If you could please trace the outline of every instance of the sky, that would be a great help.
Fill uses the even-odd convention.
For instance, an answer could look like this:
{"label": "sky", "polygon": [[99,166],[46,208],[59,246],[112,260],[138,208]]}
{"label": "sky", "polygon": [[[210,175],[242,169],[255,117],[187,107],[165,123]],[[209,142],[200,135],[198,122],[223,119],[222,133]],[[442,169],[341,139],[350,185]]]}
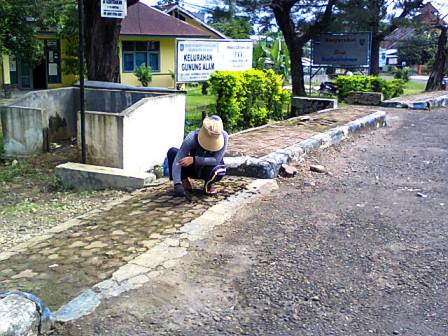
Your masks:
{"label": "sky", "polygon": [[434,0],[436,1],[432,1],[433,5],[439,10],[442,15],[447,15],[448,13],[448,1],[446,0]]}
{"label": "sky", "polygon": [[[444,15],[448,14],[448,1],[446,0],[433,0],[432,3],[440,12],[443,16]],[[202,6],[206,5],[206,0],[185,0],[186,6],[185,4],[186,9],[187,9],[193,12],[198,10],[198,7],[190,6],[186,5],[189,3],[195,5]],[[155,5],[157,4],[157,0],[139,0],[142,2],[149,5]]]}
{"label": "sky", "polygon": [[[199,8],[197,7],[192,6],[188,6],[188,3],[192,3],[190,4],[201,6],[205,6],[206,4],[206,0],[186,0],[185,3],[186,3],[185,7],[187,10],[194,11],[192,12],[198,11]],[[149,5],[156,5],[158,1],[156,0],[139,0],[142,2]]]}

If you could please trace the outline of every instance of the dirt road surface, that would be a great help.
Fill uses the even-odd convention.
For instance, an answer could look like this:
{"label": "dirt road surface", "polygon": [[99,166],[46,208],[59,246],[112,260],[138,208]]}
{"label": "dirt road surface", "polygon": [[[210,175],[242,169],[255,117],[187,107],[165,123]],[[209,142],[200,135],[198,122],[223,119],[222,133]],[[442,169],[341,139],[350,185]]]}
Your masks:
{"label": "dirt road surface", "polygon": [[[209,238],[192,247],[190,253],[181,264],[141,288],[105,302],[92,315],[57,328],[53,335],[346,335],[448,335],[448,110],[421,112],[398,110],[390,115],[390,127],[366,134],[310,157],[302,163],[299,177],[279,181],[281,190],[242,211],[230,222],[215,230]],[[318,162],[327,168],[329,174],[310,173],[308,166]]]}

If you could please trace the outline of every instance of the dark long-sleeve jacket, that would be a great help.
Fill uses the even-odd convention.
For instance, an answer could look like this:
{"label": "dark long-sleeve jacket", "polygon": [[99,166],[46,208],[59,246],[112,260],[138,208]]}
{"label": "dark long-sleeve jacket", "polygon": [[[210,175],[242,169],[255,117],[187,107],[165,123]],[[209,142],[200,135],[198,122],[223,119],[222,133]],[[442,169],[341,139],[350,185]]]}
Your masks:
{"label": "dark long-sleeve jacket", "polygon": [[189,133],[183,142],[177,154],[173,163],[173,169],[172,171],[174,184],[181,183],[181,166],[178,162],[185,157],[190,156],[194,157],[194,168],[198,176],[201,176],[201,171],[202,167],[207,166],[215,166],[221,164],[223,160],[228,144],[228,136],[227,132],[223,131],[224,141],[224,145],[222,149],[218,151],[214,152],[210,152],[205,150],[199,145],[198,139],[198,130]]}

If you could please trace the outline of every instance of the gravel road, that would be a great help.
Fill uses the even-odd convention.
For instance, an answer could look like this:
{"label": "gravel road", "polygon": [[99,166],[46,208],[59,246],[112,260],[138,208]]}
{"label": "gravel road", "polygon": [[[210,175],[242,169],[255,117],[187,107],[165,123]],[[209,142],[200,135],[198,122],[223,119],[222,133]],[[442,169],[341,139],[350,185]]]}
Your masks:
{"label": "gravel road", "polygon": [[[57,328],[53,335],[345,335],[448,335],[448,110],[421,112],[398,110],[390,114],[390,127],[372,132],[310,157],[302,163],[299,177],[280,181],[280,190],[243,211],[230,222],[214,231],[213,236],[193,247],[181,264],[139,289],[109,300],[100,306],[95,313],[80,320]],[[308,166],[318,162],[328,169],[328,174],[310,173]]]}

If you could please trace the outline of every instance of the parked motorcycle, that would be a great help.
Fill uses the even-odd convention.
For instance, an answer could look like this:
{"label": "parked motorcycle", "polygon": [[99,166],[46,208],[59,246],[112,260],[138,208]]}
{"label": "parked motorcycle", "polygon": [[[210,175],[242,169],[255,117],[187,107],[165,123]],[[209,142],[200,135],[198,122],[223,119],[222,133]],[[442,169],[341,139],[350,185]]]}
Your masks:
{"label": "parked motorcycle", "polygon": [[337,85],[331,82],[322,82],[320,85],[319,91],[319,95],[336,95],[338,94],[338,90]]}

